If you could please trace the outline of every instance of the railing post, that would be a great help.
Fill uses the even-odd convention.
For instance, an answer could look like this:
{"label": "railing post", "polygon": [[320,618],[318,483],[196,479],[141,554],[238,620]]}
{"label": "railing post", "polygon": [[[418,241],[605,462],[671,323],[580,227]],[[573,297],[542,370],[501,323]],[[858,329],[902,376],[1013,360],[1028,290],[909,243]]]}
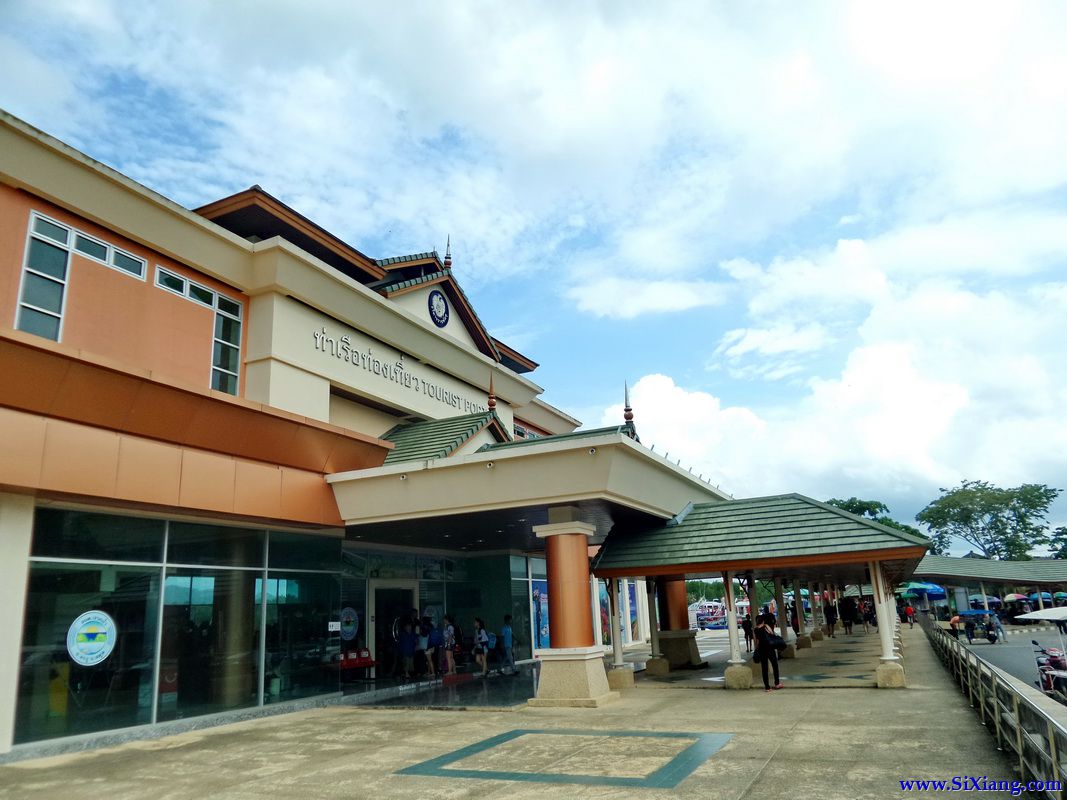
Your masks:
{"label": "railing post", "polygon": [[995,725],[995,731],[998,750],[1003,750],[1001,712],[997,688],[999,679],[995,673],[990,675],[992,679],[993,703],[993,709]]}
{"label": "railing post", "polygon": [[1018,695],[1013,691],[1012,696],[1013,713],[1015,722],[1017,752],[1019,761],[1019,769],[1020,779],[1025,780],[1026,775],[1025,770],[1025,764],[1023,746],[1023,729],[1021,717],[1019,710],[1019,702]]}
{"label": "railing post", "polygon": [[[1046,723],[1046,727],[1049,744],[1049,755],[1051,763],[1051,775],[1052,779],[1062,782],[1060,766],[1058,758],[1058,750],[1055,738],[1055,729],[1051,720],[1047,718]],[[1062,786],[1060,794],[1062,797]]]}
{"label": "railing post", "polygon": [[980,714],[980,719],[984,727],[986,720],[985,695],[985,687],[983,678],[982,665],[980,661],[977,666],[978,668],[978,694]]}

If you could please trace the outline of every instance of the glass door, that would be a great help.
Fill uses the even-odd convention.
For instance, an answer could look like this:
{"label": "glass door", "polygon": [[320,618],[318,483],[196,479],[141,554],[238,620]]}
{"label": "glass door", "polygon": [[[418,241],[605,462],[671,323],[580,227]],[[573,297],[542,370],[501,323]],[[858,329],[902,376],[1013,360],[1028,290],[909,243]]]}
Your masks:
{"label": "glass door", "polygon": [[406,621],[417,625],[418,613],[416,606],[418,591],[418,581],[397,581],[371,580],[370,585],[370,634],[368,638],[376,664],[375,678],[401,677],[405,672],[399,645]]}

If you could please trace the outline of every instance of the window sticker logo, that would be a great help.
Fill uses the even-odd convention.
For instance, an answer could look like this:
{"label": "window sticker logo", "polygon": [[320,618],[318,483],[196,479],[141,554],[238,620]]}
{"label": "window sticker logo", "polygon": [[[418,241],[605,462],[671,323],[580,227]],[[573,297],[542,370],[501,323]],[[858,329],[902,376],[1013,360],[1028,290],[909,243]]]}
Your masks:
{"label": "window sticker logo", "polygon": [[359,628],[359,620],[357,612],[352,607],[344,607],[340,613],[340,635],[342,640],[349,641],[355,639]]}
{"label": "window sticker logo", "polygon": [[72,661],[83,666],[94,666],[106,660],[114,649],[117,639],[117,628],[115,622],[107,613],[97,610],[91,610],[80,615],[72,622],[67,635],[67,649]]}
{"label": "window sticker logo", "polygon": [[446,298],[440,290],[434,290],[429,294],[428,301],[428,307],[431,318],[436,326],[442,328],[447,325],[449,318],[449,309]]}

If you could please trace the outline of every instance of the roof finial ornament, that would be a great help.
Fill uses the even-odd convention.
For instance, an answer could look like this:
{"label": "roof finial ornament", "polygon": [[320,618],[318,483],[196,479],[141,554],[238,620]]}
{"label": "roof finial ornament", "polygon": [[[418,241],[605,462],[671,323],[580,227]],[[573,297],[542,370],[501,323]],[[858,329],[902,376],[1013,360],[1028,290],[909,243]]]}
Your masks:
{"label": "roof finial ornament", "polygon": [[450,235],[447,236],[446,243],[446,252],[443,264],[444,269],[450,269],[451,267],[452,261],[450,245]]}
{"label": "roof finial ornament", "polygon": [[634,415],[630,403],[628,387],[628,383],[624,381],[624,421],[628,423],[632,422]]}
{"label": "roof finial ornament", "polygon": [[493,375],[491,371],[490,378],[488,400],[488,408],[491,412],[495,412],[497,403],[494,391]]}

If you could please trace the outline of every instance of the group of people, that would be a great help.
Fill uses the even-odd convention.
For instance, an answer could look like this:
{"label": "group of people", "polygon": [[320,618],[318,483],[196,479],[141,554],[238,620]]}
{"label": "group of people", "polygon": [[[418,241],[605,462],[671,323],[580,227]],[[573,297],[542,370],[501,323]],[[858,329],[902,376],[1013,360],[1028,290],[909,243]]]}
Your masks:
{"label": "group of people", "polygon": [[[398,658],[393,673],[411,679],[421,672],[430,679],[435,679],[440,675],[456,675],[456,655],[461,649],[462,637],[452,615],[444,615],[439,626],[427,614],[420,617],[414,609],[411,615],[402,620],[396,642]],[[505,615],[499,638],[488,631],[481,617],[473,618],[473,631],[471,651],[478,677],[489,676],[489,657],[492,652],[499,653],[499,674],[510,675],[516,674],[514,655],[514,638],[511,615]],[[418,662],[421,653],[423,663]]]}
{"label": "group of people", "polygon": [[[998,641],[1005,641],[1005,631],[998,614],[991,610],[986,614],[981,615],[980,621],[973,615],[969,615],[964,618],[959,614],[952,616],[949,621],[949,631],[957,640],[959,636],[959,628],[961,621],[969,644],[973,644],[977,630],[977,625],[979,621],[985,626],[986,634],[992,643]],[[994,636],[988,636],[991,631]]]}

